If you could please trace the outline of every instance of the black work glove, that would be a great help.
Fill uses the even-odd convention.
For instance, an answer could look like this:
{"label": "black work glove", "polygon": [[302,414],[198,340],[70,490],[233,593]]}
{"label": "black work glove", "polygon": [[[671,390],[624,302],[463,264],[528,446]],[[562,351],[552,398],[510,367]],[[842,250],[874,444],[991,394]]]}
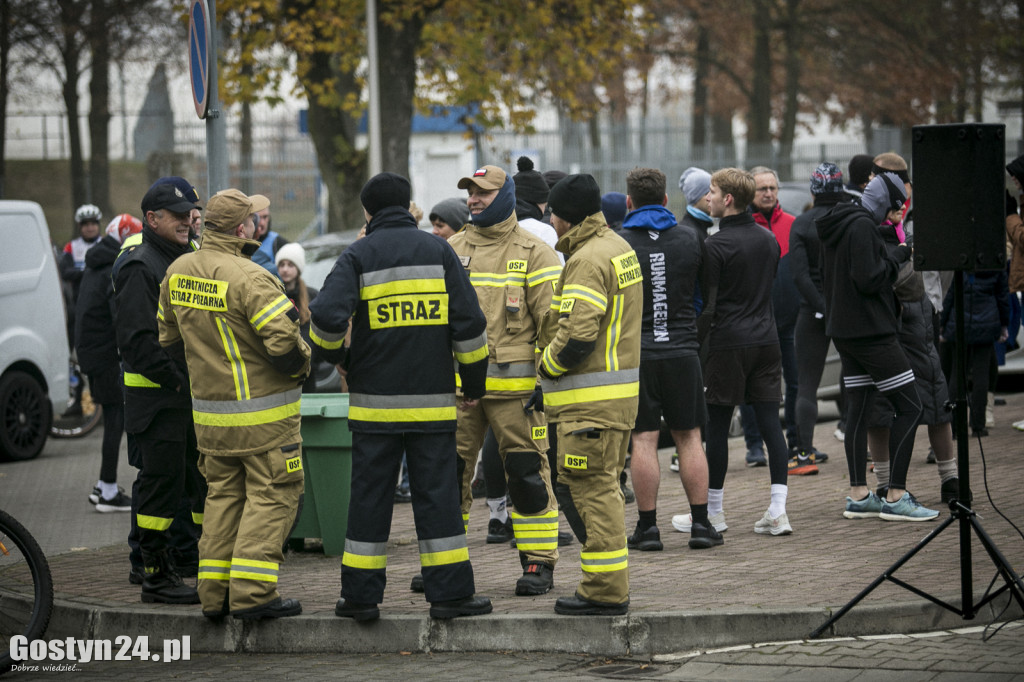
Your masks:
{"label": "black work glove", "polygon": [[1018,209],[1018,204],[1016,200],[1010,192],[1006,189],[1006,211],[1005,215],[1008,217],[1017,213]]}
{"label": "black work glove", "polygon": [[537,386],[524,407],[524,412],[528,413],[532,410],[539,412],[543,412],[544,409],[543,394],[541,387]]}

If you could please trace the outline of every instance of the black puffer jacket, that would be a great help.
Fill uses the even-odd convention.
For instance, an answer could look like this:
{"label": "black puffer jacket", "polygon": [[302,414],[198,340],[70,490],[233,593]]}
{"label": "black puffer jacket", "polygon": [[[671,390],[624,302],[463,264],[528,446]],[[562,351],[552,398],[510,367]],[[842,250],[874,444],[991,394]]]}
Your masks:
{"label": "black puffer jacket", "polygon": [[85,268],[80,281],[78,299],[75,309],[75,344],[79,365],[85,374],[94,374],[118,368],[120,358],[117,347],[114,325],[115,304],[111,274],[112,266],[122,246],[114,237],[108,235],[103,237],[85,256]]}

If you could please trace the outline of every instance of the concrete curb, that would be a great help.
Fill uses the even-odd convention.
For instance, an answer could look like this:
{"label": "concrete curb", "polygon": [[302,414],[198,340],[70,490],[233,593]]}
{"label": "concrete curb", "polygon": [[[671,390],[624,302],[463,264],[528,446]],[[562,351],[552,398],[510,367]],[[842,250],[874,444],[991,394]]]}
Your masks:
{"label": "concrete curb", "polygon": [[[135,606],[120,608],[57,600],[46,638],[106,639],[147,634],[155,651],[160,640],[178,639],[188,633],[192,652],[305,653],[356,653],[484,651],[519,651],[649,656],[743,644],[804,639],[831,615],[831,609],[811,608],[748,609],[715,611],[676,611],[608,617],[571,617],[542,614],[491,615],[442,621],[425,616],[384,616],[375,622],[359,623],[322,613],[272,621],[243,622],[228,618],[219,624],[210,621],[191,608],[179,611],[167,606]],[[858,605],[824,633],[824,637],[878,635],[938,630],[965,626],[965,621],[957,615],[926,600],[902,603]],[[975,618],[975,623],[1021,618],[1021,609],[1004,594]]]}

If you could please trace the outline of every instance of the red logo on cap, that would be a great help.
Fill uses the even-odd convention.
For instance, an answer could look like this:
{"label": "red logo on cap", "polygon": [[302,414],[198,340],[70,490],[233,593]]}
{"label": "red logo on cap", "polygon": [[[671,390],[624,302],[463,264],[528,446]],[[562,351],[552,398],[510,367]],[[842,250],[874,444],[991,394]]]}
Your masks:
{"label": "red logo on cap", "polygon": [[486,170],[481,168],[481,169],[476,170],[474,173],[474,177],[482,177],[486,176],[487,172]]}

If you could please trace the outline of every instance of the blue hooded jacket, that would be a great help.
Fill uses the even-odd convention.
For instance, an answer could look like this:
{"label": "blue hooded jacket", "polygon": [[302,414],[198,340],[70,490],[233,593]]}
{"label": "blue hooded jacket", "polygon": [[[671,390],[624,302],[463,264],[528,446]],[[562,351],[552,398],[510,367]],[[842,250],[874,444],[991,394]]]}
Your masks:
{"label": "blue hooded jacket", "polygon": [[652,229],[660,231],[676,226],[677,222],[674,214],[662,205],[651,204],[640,207],[628,213],[622,224],[623,229]]}

